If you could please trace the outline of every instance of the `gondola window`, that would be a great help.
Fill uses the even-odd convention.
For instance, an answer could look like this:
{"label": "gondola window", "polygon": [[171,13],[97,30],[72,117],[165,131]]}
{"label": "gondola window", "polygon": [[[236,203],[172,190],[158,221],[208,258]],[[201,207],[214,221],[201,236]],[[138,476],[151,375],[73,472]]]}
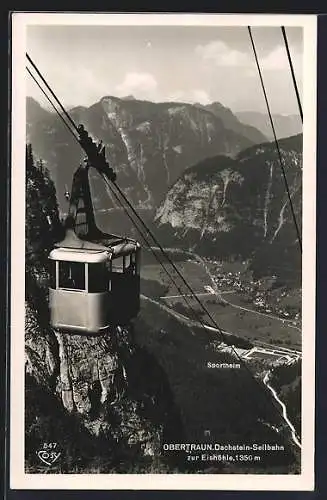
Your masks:
{"label": "gondola window", "polygon": [[59,288],[62,288],[78,290],[85,290],[85,263],[75,262],[59,261]]}
{"label": "gondola window", "polygon": [[109,291],[110,287],[108,272],[104,264],[92,264],[88,263],[88,292],[95,293],[103,293]]}

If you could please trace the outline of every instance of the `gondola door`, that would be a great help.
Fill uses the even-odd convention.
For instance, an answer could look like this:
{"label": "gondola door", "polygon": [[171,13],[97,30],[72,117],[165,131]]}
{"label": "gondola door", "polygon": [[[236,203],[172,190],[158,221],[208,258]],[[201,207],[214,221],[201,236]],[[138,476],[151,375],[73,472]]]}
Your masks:
{"label": "gondola door", "polygon": [[111,263],[109,288],[110,290],[111,304],[110,308],[112,317],[120,324],[127,322],[133,317],[135,317],[139,310],[139,270],[137,252],[125,255],[120,255],[112,259]]}

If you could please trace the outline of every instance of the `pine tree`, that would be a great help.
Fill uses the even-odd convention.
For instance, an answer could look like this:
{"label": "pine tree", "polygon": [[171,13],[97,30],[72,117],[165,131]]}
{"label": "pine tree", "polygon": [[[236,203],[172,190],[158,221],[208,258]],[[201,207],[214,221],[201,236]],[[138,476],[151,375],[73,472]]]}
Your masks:
{"label": "pine tree", "polygon": [[34,164],[33,154],[32,150],[32,146],[31,144],[27,144],[26,147],[26,169],[29,171],[33,168]]}
{"label": "pine tree", "polygon": [[43,161],[39,160],[35,163],[33,152],[31,144],[27,144],[26,149],[26,247],[27,261],[31,260],[35,261],[43,255],[47,254],[60,233],[61,228],[55,187],[48,171],[45,167]]}

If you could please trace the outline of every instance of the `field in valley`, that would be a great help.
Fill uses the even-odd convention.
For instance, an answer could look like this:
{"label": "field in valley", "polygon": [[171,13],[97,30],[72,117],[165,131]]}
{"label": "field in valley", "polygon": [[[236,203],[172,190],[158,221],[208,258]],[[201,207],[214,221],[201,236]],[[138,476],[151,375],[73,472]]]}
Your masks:
{"label": "field in valley", "polygon": [[[289,320],[279,318],[273,314],[269,314],[255,310],[254,305],[250,303],[242,293],[236,291],[231,287],[223,287],[219,290],[220,296],[211,293],[213,286],[212,281],[205,268],[199,261],[191,260],[189,254],[185,254],[186,260],[176,260],[175,264],[216,322],[223,330],[253,342],[261,342],[301,350],[301,330]],[[177,282],[178,290],[158,263],[148,258],[142,265],[142,281],[141,290],[143,294],[153,298],[170,307],[182,314],[194,319],[191,308],[197,311],[197,316],[202,318],[205,323],[212,325],[209,318],[204,314],[196,300],[188,296],[186,303],[181,294],[190,293],[169,264],[165,264],[166,269],[172,274]],[[208,264],[206,269],[210,269]]]}

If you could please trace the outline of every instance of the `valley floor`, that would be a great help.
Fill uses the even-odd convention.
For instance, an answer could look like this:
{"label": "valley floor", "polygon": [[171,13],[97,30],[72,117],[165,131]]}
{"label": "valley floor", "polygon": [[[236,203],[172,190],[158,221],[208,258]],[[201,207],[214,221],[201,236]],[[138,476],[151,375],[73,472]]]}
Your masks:
{"label": "valley floor", "polygon": [[[217,285],[217,281],[206,263],[196,254],[185,253],[185,261],[179,260],[175,262],[181,272],[215,321],[224,332],[244,339],[252,343],[275,347],[282,347],[301,352],[302,341],[301,336],[301,329],[299,321],[285,317],[278,316],[269,309],[267,313],[257,309],[255,305],[249,301],[247,294],[234,288],[230,285]],[[202,318],[204,323],[213,326],[208,317],[204,314],[196,300],[190,296],[189,292],[180,281],[169,264],[164,264],[173,275],[179,285],[179,290],[174,286],[161,268],[158,263],[145,263],[142,268],[142,276],[143,280],[160,283],[163,293],[151,295],[151,289],[146,291],[145,295],[158,301],[193,320],[195,317],[192,311],[196,311],[196,318]],[[192,254],[193,260],[189,259]]]}
{"label": "valley floor", "polygon": [[[177,289],[169,280],[162,268],[147,255],[142,267],[142,307],[140,318],[153,328],[153,334],[150,339],[141,336],[138,340],[154,353],[167,373],[178,405],[181,409],[188,439],[201,439],[201,434],[208,432],[217,439],[232,439],[237,442],[246,435],[238,418],[232,417],[232,413],[242,414],[245,420],[249,419],[248,439],[258,439],[264,428],[276,437],[286,439],[290,450],[299,445],[294,439],[292,423],[288,419],[286,404],[281,408],[277,392],[267,384],[267,375],[275,366],[292,364],[301,361],[301,329],[293,320],[257,310],[255,304],[251,304],[243,293],[224,286],[219,288],[208,264],[197,255],[185,252],[184,259],[179,250],[175,264],[187,280],[198,297],[223,331],[224,339],[222,343],[220,332],[201,311],[195,299],[182,286]],[[246,388],[248,382],[242,381],[242,388],[237,388],[244,374],[239,370],[217,370],[208,368],[208,360],[221,366],[225,362],[236,367],[238,363],[237,355],[244,360],[261,385],[265,383],[271,402],[277,401],[279,417],[274,416],[273,405],[263,417],[254,417],[256,403],[249,401],[250,395]],[[274,465],[265,457],[267,470]],[[222,412],[220,401],[224,401],[226,412]],[[223,395],[220,391],[222,383],[226,385]],[[231,426],[222,430],[226,424],[225,417]],[[292,458],[286,469],[294,466]],[[219,415],[218,422],[214,422],[214,415]],[[173,273],[172,266],[164,265]]]}

